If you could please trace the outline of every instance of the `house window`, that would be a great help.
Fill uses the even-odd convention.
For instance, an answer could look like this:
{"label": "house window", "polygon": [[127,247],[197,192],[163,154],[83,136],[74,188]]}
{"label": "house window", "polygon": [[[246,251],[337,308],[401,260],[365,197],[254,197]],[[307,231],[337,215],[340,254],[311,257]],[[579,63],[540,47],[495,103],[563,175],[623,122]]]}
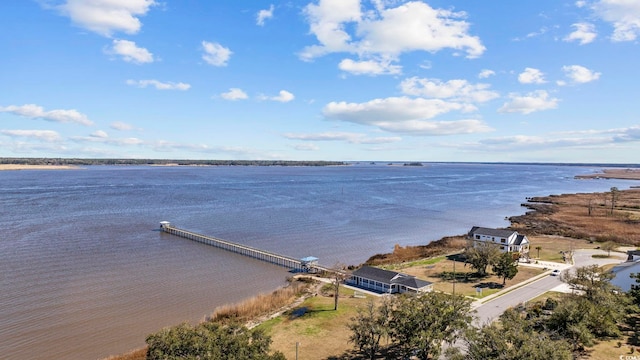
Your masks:
{"label": "house window", "polygon": [[477,240],[480,240],[480,235],[477,235],[475,236]]}
{"label": "house window", "polygon": [[505,250],[505,247],[503,246],[500,247],[501,250]]}
{"label": "house window", "polygon": [[501,243],[506,243],[506,239],[502,238],[501,241]]}

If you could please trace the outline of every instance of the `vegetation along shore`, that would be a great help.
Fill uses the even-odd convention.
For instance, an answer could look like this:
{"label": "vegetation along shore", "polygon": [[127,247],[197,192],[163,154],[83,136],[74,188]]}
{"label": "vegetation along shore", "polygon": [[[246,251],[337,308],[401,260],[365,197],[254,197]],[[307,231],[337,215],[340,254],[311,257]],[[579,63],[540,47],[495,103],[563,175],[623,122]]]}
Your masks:
{"label": "vegetation along shore", "polygon": [[[171,346],[185,346],[184,339],[222,338],[232,333],[239,336],[225,339],[248,351],[238,358],[293,359],[300,353],[306,359],[336,359],[395,358],[413,354],[425,359],[434,358],[446,351],[448,359],[485,359],[497,354],[491,351],[502,351],[506,360],[531,356],[549,359],[608,359],[612,355],[632,354],[640,344],[634,330],[639,322],[638,307],[640,294],[613,296],[607,281],[611,276],[606,268],[590,267],[562,276],[571,288],[584,290],[570,294],[550,293],[528,302],[528,306],[506,311],[500,319],[501,326],[485,325],[469,330],[472,301],[490,297],[548,273],[542,267],[522,268],[510,277],[498,277],[495,264],[491,273],[479,278],[475,270],[461,262],[456,271],[455,266],[468,243],[464,235],[446,237],[422,246],[395,246],[392,253],[373,255],[365,264],[401,271],[432,282],[436,291],[411,298],[400,296],[389,300],[340,286],[335,293],[334,277],[292,279],[290,287],[240,303],[220,308],[197,325],[182,324],[148,336],[147,346],[109,360],[171,358]],[[510,217],[511,229],[527,235],[531,241],[531,257],[534,262],[564,264],[563,250],[586,248],[606,250],[599,256],[606,257],[624,245],[634,248],[640,244],[640,189],[621,190],[613,188],[601,193],[553,195],[531,198],[523,205],[530,210],[526,214]],[[428,322],[450,329],[446,331],[437,330],[428,344],[414,337],[415,329],[431,314],[440,314]],[[456,339],[467,346],[467,354],[441,348],[441,344]],[[624,178],[640,180],[640,172],[633,171],[636,177],[628,177],[630,172],[622,171]],[[464,319],[464,322],[437,323],[446,318]],[[442,308],[453,309],[449,317],[439,313]],[[478,285],[488,286],[481,295],[476,292]],[[572,314],[582,314],[579,318],[571,318]],[[435,331],[426,327],[423,332]]]}

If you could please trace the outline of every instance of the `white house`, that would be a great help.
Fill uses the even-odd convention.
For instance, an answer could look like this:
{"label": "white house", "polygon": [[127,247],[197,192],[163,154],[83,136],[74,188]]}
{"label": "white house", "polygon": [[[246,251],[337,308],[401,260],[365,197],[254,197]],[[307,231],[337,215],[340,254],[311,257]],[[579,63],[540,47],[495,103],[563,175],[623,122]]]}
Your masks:
{"label": "white house", "polygon": [[513,230],[499,229],[486,228],[474,226],[468,233],[468,237],[476,242],[492,243],[497,245],[502,252],[519,252],[524,257],[528,257],[530,243],[527,237]]}
{"label": "white house", "polygon": [[368,266],[363,266],[353,272],[346,282],[348,284],[374,291],[383,293],[426,292],[433,290],[433,283],[418,279],[414,276],[410,275]]}

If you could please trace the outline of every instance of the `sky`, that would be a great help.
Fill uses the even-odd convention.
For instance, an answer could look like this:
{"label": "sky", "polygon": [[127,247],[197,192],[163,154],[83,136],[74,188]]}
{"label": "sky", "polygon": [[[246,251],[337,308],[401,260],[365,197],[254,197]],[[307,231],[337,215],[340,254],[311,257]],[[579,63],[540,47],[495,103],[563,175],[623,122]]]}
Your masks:
{"label": "sky", "polygon": [[2,0],[0,10],[0,157],[306,160],[639,163],[640,153],[640,0],[495,0],[489,1],[315,0],[311,1],[167,0]]}

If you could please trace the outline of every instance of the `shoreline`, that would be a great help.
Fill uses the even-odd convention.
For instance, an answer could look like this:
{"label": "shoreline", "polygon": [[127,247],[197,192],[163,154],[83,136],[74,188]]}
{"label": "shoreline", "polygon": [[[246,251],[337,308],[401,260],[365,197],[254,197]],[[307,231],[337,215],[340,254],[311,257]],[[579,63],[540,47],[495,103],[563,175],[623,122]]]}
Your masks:
{"label": "shoreline", "polygon": [[632,180],[640,180],[640,169],[635,169],[627,168],[625,169],[603,169],[602,172],[597,172],[592,174],[580,175],[575,176],[576,179],[609,179]]}
{"label": "shoreline", "polygon": [[8,171],[31,170],[77,170],[82,168],[74,165],[34,165],[12,164],[0,164],[0,171]]}

